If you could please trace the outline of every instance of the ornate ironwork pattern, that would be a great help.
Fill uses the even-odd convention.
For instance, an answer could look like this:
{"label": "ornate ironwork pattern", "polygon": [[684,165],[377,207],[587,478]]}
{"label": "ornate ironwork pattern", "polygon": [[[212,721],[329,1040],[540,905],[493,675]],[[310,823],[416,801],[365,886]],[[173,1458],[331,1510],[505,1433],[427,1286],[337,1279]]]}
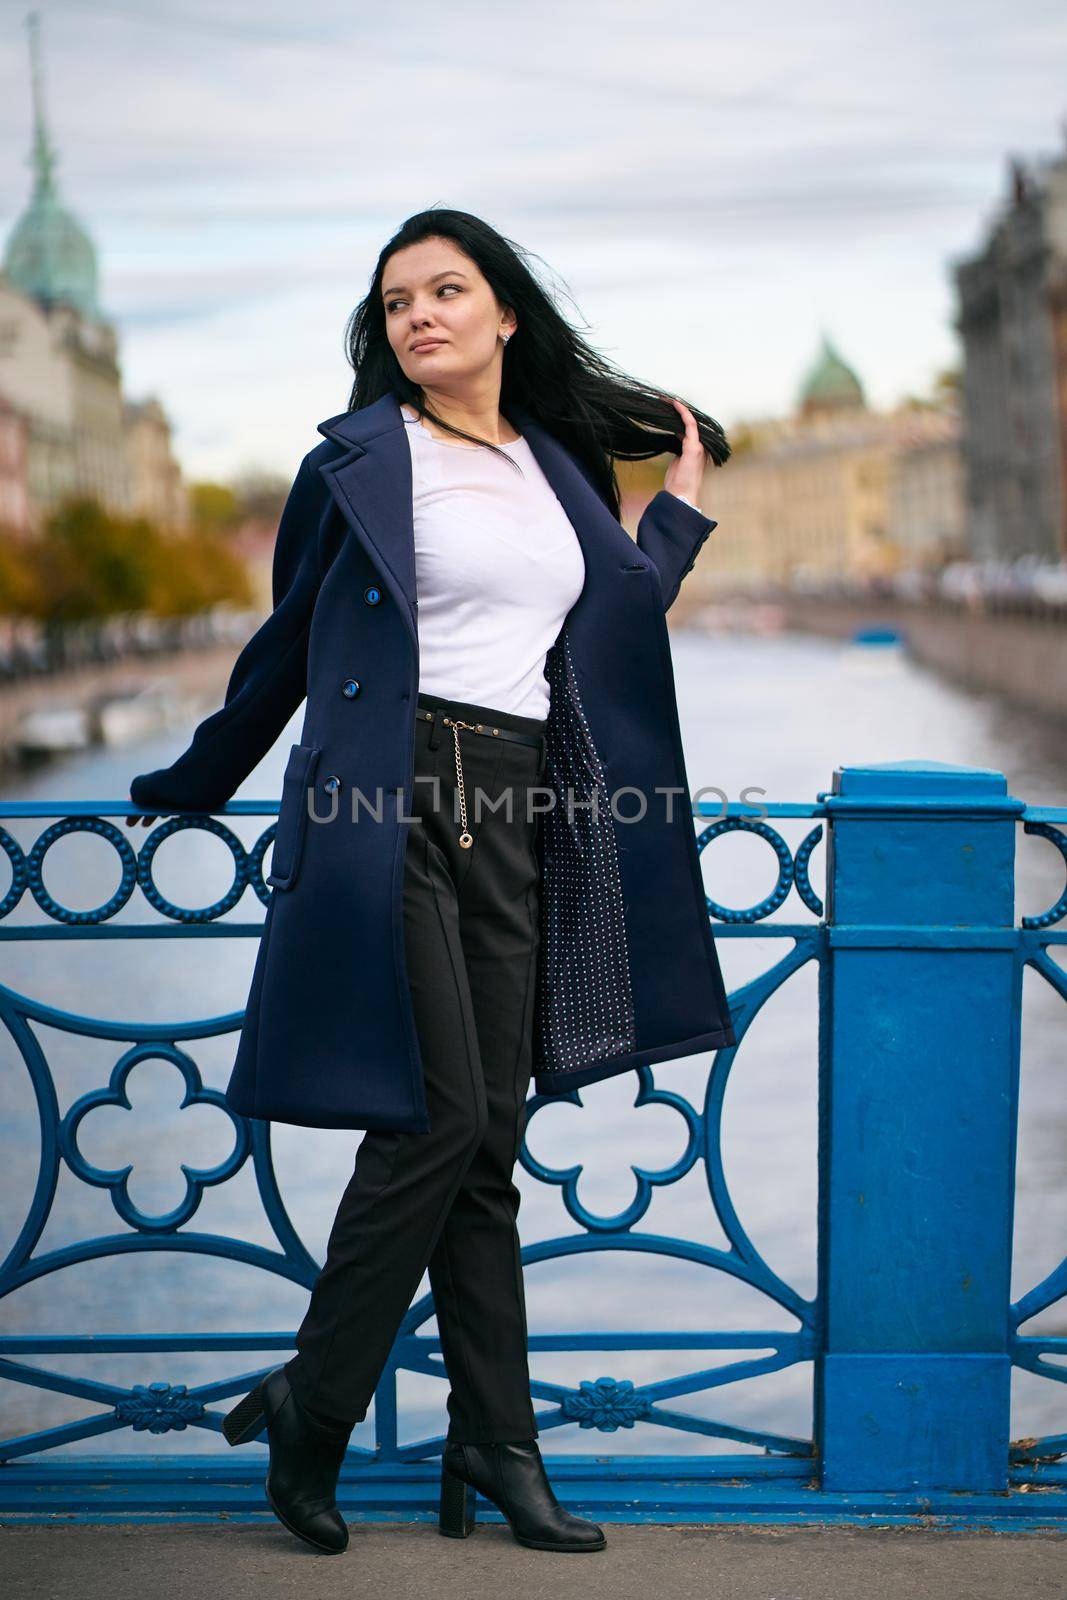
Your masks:
{"label": "ornate ironwork pattern", "polygon": [[[1067,1336],[1024,1336],[1018,1331],[1024,1323],[1067,1297],[1067,1255],[1047,1276],[1010,1307],[1010,1317],[1013,1364],[1020,1369],[1062,1384],[1067,1383],[1067,1367],[1061,1361],[1067,1353]],[[1067,933],[1054,934],[1051,930],[1067,916],[1067,883],[1062,894],[1044,913],[1021,917],[1022,936],[1021,959],[1041,976],[1063,1000],[1067,1002],[1067,972],[1050,954],[1050,944],[1067,944]],[[1056,1463],[1067,1454],[1067,1431],[1011,1443],[1011,1460],[1019,1464]],[[1067,866],[1067,832],[1052,825],[1051,818],[1057,814],[1046,811],[1024,822],[1024,833],[1050,840]]]}
{"label": "ornate ironwork pattern", "polygon": [[[262,869],[264,858],[274,839],[277,823],[266,828],[249,851],[232,831],[212,817],[174,816],[153,827],[137,855],[120,829],[100,816],[67,815],[42,832],[28,856],[8,830],[0,826],[0,848],[8,859],[13,879],[0,904],[0,921],[9,917],[21,904],[28,891],[45,916],[69,926],[92,927],[106,923],[123,908],[139,885],[148,903],[163,916],[188,925],[216,921],[238,904],[248,886],[265,906],[271,896]],[[229,890],[219,901],[202,909],[179,906],[162,894],[153,878],[153,862],[160,845],[173,835],[192,829],[222,838],[234,858],[234,878]],[[50,849],[58,840],[83,832],[105,839],[117,853],[120,867],[120,885],[108,902],[89,910],[76,911],[62,905],[48,892],[43,879],[44,862]]]}
{"label": "ornate ironwork pattern", "polygon": [[[230,1112],[220,1092],[204,1086],[191,1051],[196,1041],[238,1029],[239,1013],[175,1026],[106,1023],[60,1011],[0,987],[0,1014],[26,1065],[41,1111],[43,1160],[24,1227],[0,1272],[0,1296],[39,1276],[115,1252],[174,1250],[213,1253],[310,1285],[319,1269],[291,1226],[271,1159],[269,1127]],[[561,1189],[565,1209],[581,1231],[526,1248],[523,1261],[532,1262],[592,1249],[653,1251],[730,1273],[761,1289],[801,1321],[802,1332],[759,1333],[760,1348],[775,1347],[772,1356],[737,1363],[733,1377],[745,1378],[811,1357],[815,1308],[765,1266],[745,1233],[727,1191],[719,1149],[720,1119],[734,1048],[720,1053],[702,1107],[655,1085],[652,1067],[638,1069],[635,1110],[654,1103],[675,1109],[687,1127],[683,1156],[661,1172],[634,1166],[635,1190],[631,1203],[616,1217],[594,1216],[577,1198],[581,1166],[557,1171],[534,1160],[524,1137],[519,1159],[530,1174]],[[128,840],[103,816],[70,814],[44,830],[27,856],[5,828],[0,839],[12,865],[13,885],[4,905],[9,919],[28,889],[45,915],[88,936],[128,902],[136,886],[159,915],[188,928],[190,937],[234,908],[247,886],[266,904],[263,864],[277,825],[264,829],[248,851],[231,829],[214,817],[174,816],[151,828],[136,857]],[[180,1072],[185,1091],[180,1106],[211,1105],[232,1124],[233,1146],[224,1161],[203,1170],[181,1162],[186,1188],[182,1201],[166,1214],[150,1215],[133,1203],[128,1187],[132,1164],[108,1171],[89,1163],[79,1145],[79,1133],[98,1107],[132,1108],[126,1085],[134,1068],[147,1061],[168,1062]],[[577,1388],[535,1381],[534,1396],[549,1402],[537,1419],[541,1431],[576,1421],[584,1428],[609,1431],[641,1421],[713,1435],[716,1428],[665,1403],[727,1381],[732,1369],[718,1368],[664,1383],[637,1386],[625,1379],[581,1380]],[[121,1426],[164,1431],[177,1425],[219,1429],[222,1412],[208,1405],[241,1393],[253,1373],[231,1383],[190,1390],[162,1381],[122,1393],[102,1387],[109,1408],[90,1428],[83,1422],[2,1443],[0,1456],[8,1459]],[[177,905],[156,886],[152,866],[162,842],[192,828],[221,838],[234,859],[234,880],[226,896],[204,909]],[[120,857],[121,886],[106,904],[80,914],[62,906],[43,888],[43,862],[53,842],[74,832],[90,832],[107,841]],[[699,1164],[708,1176],[709,1196],[732,1242],[729,1252],[637,1231],[655,1188],[675,1182]],[[84,1093],[60,1117],[48,1067],[32,1027],[36,1022],[124,1045],[106,1083]],[[261,1202],[281,1247],[276,1251],[240,1239],[196,1231],[193,1226],[205,1189],[233,1179],[249,1159],[253,1163]],[[35,1255],[63,1167],[82,1182],[107,1190],[123,1230]],[[378,1394],[378,1454],[396,1454],[396,1378],[404,1369],[443,1376],[439,1343],[418,1333],[434,1314],[431,1296],[410,1307]],[[701,835],[700,849],[720,833],[740,827],[772,843],[780,869],[775,895],[743,912],[724,912],[730,920],[754,924],[783,902],[793,882],[804,885],[805,903],[819,905],[807,887],[806,863],[821,828],[807,837],[801,874],[780,834],[751,818],[732,817]],[[795,946],[772,971],[734,998],[735,1014],[747,1022],[802,963],[819,955],[819,929],[811,925],[780,930]],[[85,1395],[83,1384],[0,1358],[0,1376]],[[788,1456],[811,1456],[811,1441],[753,1432],[750,1442]],[[527,1125],[543,1104],[582,1103],[578,1089],[566,1096],[533,1096],[528,1102]],[[533,1338],[531,1348],[567,1348],[570,1338]],[[157,929],[122,927],[123,935],[147,937]],[[637,1338],[634,1348],[656,1348],[657,1337]],[[424,1453],[437,1453],[444,1438],[424,1441]],[[732,1348],[740,1336],[723,1335]]]}
{"label": "ornate ironwork pattern", "polygon": [[[672,1259],[736,1279],[796,1320],[793,1328],[533,1334],[529,1343],[540,1434],[572,1426],[595,1435],[655,1428],[742,1444],[750,1453],[720,1458],[736,1476],[754,1462],[794,1482],[819,1462],[820,1440],[715,1419],[685,1405],[689,1400],[805,1362],[819,1362],[827,1341],[826,1273],[816,1299],[806,1299],[759,1254],[731,1194],[723,1163],[723,1111],[730,1075],[743,1069],[745,1035],[760,1012],[809,961],[820,970],[820,1082],[826,1071],[837,1025],[828,971],[835,947],[960,950],[975,945],[1008,952],[1018,977],[1029,964],[1067,1001],[1067,973],[1049,951],[1066,940],[1067,887],[1043,914],[998,926],[995,917],[910,928],[904,920],[868,925],[850,909],[848,849],[836,864],[837,916],[822,920],[825,900],[811,885],[811,861],[827,822],[842,831],[885,826],[896,802],[885,800],[877,824],[864,816],[862,796],[820,795],[816,804],[740,806],[709,822],[707,806],[693,808],[700,852],[729,833],[742,832],[769,846],[776,871],[772,890],[755,905],[731,908],[707,896],[718,937],[783,940],[781,955],[729,997],[738,1043],[709,1057],[700,1095],[692,1098],[663,1086],[653,1065],[635,1072],[634,1118],[653,1105],[679,1116],[685,1144],[678,1158],[658,1169],[631,1163],[633,1194],[619,1212],[603,1216],[581,1198],[582,1163],[557,1168],[531,1154],[530,1133],[546,1103],[583,1109],[582,1093],[530,1097],[519,1161],[533,1179],[557,1189],[571,1227],[523,1248],[524,1265],[606,1252]],[[0,1300],[31,1281],[104,1256],[152,1251],[199,1253],[243,1263],[309,1288],[320,1269],[290,1221],[273,1163],[269,1126],[231,1114],[220,1092],[204,1085],[195,1058],[196,1043],[238,1030],[240,1013],[170,1023],[118,1022],[67,1012],[0,984],[0,1017],[31,1084],[40,1123],[38,1178],[0,1274]],[[261,922],[210,926],[238,906],[246,888],[269,904],[263,866],[275,825],[266,826],[249,848],[217,817],[174,817],[152,828],[138,852],[108,818],[130,808],[72,805],[26,849],[0,825],[12,882],[0,905],[0,939],[257,937]],[[231,1334],[94,1335],[91,1330],[0,1338],[0,1381],[34,1386],[92,1403],[99,1411],[88,1419],[0,1440],[0,1461],[42,1456],[57,1446],[126,1429],[161,1436],[194,1428],[218,1433],[226,1406],[291,1349],[293,1330],[250,1329]],[[151,1060],[174,1067],[184,1087],[179,1110],[206,1105],[227,1119],[233,1143],[224,1159],[204,1168],[180,1162],[186,1192],[171,1210],[156,1215],[135,1204],[129,1192],[130,1164],[108,1169],[92,1164],[81,1147],[86,1124],[103,1107],[132,1111],[128,1082],[135,1068]],[[446,1378],[438,1339],[421,1331],[435,1314],[431,1295],[410,1306],[378,1388],[373,1448],[349,1447],[352,1464],[421,1462],[440,1455],[444,1435],[400,1444],[398,1377],[405,1372]],[[202,909],[174,904],[155,884],[152,864],[163,841],[190,828],[221,838],[234,860],[233,884],[221,899]],[[61,905],[45,887],[42,868],[52,844],[74,833],[91,833],[116,850],[121,880],[110,900],[86,912]],[[1067,1337],[1025,1338],[1020,1325],[1067,1295],[1067,1259],[1011,1307],[1011,1360],[1017,1367],[1065,1383]],[[106,1079],[81,1094],[63,1114],[40,1034],[42,1027],[115,1045],[114,1062]],[[114,1230],[38,1253],[61,1175],[108,1193],[115,1216]],[[195,1226],[206,1191],[229,1182],[250,1165],[275,1247]],[[726,1241],[722,1248],[644,1226],[655,1193],[695,1173]],[[98,1350],[159,1352],[162,1369],[154,1381],[123,1386],[68,1375],[42,1356]],[[187,1387],[166,1371],[165,1352],[207,1350],[283,1352],[234,1377]],[[624,1371],[627,1352],[710,1350],[741,1352],[740,1358],[641,1383]],[[588,1372],[572,1384],[536,1376],[539,1351],[589,1351],[614,1351],[612,1376]],[[1022,807],[1006,821],[1050,842],[1067,864],[1067,811]],[[1034,1476],[1042,1463],[1067,1455],[1067,1434],[1015,1443],[1010,1454],[1017,1472]],[[163,922],[107,925],[139,889]],[[794,849],[767,818],[819,819]],[[797,921],[769,921],[794,891],[807,916]],[[4,806],[5,820],[55,815],[44,805]],[[245,802],[223,808],[226,816],[274,814],[278,807]],[[31,900],[45,920],[18,919]],[[878,846],[883,860],[896,836]],[[922,815],[914,803],[899,815]]]}

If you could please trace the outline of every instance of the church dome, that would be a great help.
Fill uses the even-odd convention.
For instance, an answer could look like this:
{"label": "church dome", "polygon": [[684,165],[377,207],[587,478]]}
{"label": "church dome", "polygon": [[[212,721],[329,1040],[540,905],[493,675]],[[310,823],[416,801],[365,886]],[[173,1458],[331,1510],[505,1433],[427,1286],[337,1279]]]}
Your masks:
{"label": "church dome", "polygon": [[824,332],[819,353],[802,384],[799,397],[799,408],[803,414],[815,411],[834,411],[864,408],[866,404],[863,388],[855,372],[850,368]]}
{"label": "church dome", "polygon": [[3,270],[10,282],[27,296],[44,303],[61,302],[75,307],[82,315],[90,318],[98,316],[96,251],[89,235],[75,217],[60,204],[50,184],[47,188],[38,183],[31,201],[13,228],[6,247]]}
{"label": "church dome", "polygon": [[34,119],[34,139],[30,163],[35,177],[32,197],[8,238],[2,269],[10,283],[27,296],[43,304],[67,303],[88,319],[98,317],[96,248],[84,227],[59,201],[54,177],[56,158],[46,128],[39,57],[36,13],[29,17]]}

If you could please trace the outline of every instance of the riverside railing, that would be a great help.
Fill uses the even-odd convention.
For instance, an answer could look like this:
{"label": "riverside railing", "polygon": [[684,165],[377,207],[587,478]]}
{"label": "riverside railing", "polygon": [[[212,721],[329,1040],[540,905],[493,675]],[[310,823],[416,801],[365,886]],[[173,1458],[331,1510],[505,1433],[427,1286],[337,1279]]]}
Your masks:
{"label": "riverside railing", "polygon": [[[651,1253],[741,1280],[789,1315],[796,1327],[531,1333],[530,1346],[539,1441],[561,1499],[580,1512],[606,1520],[921,1522],[1023,1528],[1067,1525],[1067,1431],[1012,1442],[1008,1412],[1013,1369],[1064,1384],[1067,1335],[1023,1335],[1021,1326],[1067,1296],[1067,1259],[1013,1302],[1010,1289],[1023,973],[1028,966],[1067,1001],[1067,972],[1052,952],[1067,942],[1067,890],[1050,889],[1047,910],[1015,920],[1017,829],[1049,841],[1067,869],[1067,808],[1026,807],[997,772],[915,762],[840,768],[814,804],[693,806],[701,851],[735,829],[767,843],[777,863],[777,883],[762,902],[742,909],[707,902],[718,939],[773,938],[782,954],[730,996],[739,1042],[709,1058],[701,1097],[673,1091],[669,1068],[639,1070],[634,1105],[669,1105],[685,1123],[685,1152],[661,1171],[634,1166],[636,1193],[624,1211],[605,1218],[578,1199],[579,1166],[554,1170],[521,1151],[525,1171],[558,1189],[575,1230],[523,1248],[526,1265],[580,1252],[627,1252],[638,1294],[641,1256]],[[31,1333],[4,1331],[4,1306],[33,1285],[119,1252],[195,1252],[310,1286],[319,1268],[291,1221],[272,1155],[271,1126],[233,1115],[193,1060],[197,1042],[236,1032],[239,1014],[166,1022],[106,1020],[65,1010],[61,980],[52,1004],[0,983],[5,1075],[26,1074],[36,1101],[40,1154],[32,1193],[1,1182],[9,1250],[0,1272],[0,1513],[17,1518],[261,1517],[266,1445],[200,1455],[165,1450],[169,1433],[216,1434],[232,1401],[292,1351],[293,1328],[117,1334],[50,1325],[44,1313]],[[257,937],[261,922],[221,921],[250,891],[265,906],[264,864],[274,825],[246,847],[223,819],[276,815],[278,805],[234,801],[215,817],[176,817],[155,825],[135,852],[125,804],[2,804],[0,838],[12,879],[0,903],[0,942]],[[724,1174],[721,1122],[728,1077],[744,1069],[745,1037],[759,1013],[809,961],[818,966],[818,1290],[809,1300],[767,1264],[747,1234]],[[213,1167],[184,1166],[186,1197],[167,1214],[148,1214],[131,1200],[128,1166],[102,1171],[82,1153],[81,1130],[99,1106],[129,1107],[125,1084],[138,1063],[169,1062],[184,1078],[183,1107],[208,1106],[232,1124],[232,1149]],[[373,1448],[350,1447],[338,1498],[346,1516],[379,1519],[435,1516],[441,1435],[401,1444],[399,1375],[445,1377],[429,1294],[410,1307],[375,1395]],[[812,1437],[739,1426],[687,1409],[687,1402],[804,1362],[813,1370]],[[183,828],[208,829],[233,853],[233,885],[213,906],[192,909],[164,898],[152,875],[157,845]],[[45,887],[45,859],[60,840],[83,832],[105,840],[117,854],[120,883],[107,902],[86,911],[62,906]],[[728,1249],[643,1227],[654,1192],[697,1170]],[[196,1227],[204,1196],[248,1171],[276,1245]],[[42,1037],[55,1033],[98,1042],[113,1065],[62,1105]],[[84,1184],[111,1202],[110,1229],[69,1243],[46,1236],[58,1184]],[[79,1403],[75,1420],[21,1434],[2,1422],[16,1386],[33,1386]],[[64,1368],[64,1357],[153,1354],[159,1378],[148,1384],[97,1381]],[[191,1386],[176,1380],[176,1356],[190,1352],[249,1353],[243,1371]],[[691,1371],[641,1383],[625,1376],[629,1352],[697,1352]],[[128,1429],[159,1440],[156,1455],[66,1454],[61,1448]],[[539,1352],[596,1352],[589,1377],[571,1385],[536,1376]],[[552,1431],[575,1424],[590,1435],[591,1454],[552,1456]],[[689,1436],[687,1454],[640,1452],[646,1427]],[[635,1454],[596,1455],[596,1435],[633,1429]],[[138,888],[162,921],[113,922]],[[774,824],[790,817],[815,823],[794,849]],[[812,855],[825,850],[825,903],[811,882]],[[24,844],[11,829],[58,817]],[[719,1351],[742,1352],[738,1360],[701,1365]],[[774,918],[796,895],[798,920]],[[548,1096],[528,1101],[527,1131]],[[716,1438],[744,1448],[716,1456]],[[607,1350],[616,1376],[600,1376]]]}

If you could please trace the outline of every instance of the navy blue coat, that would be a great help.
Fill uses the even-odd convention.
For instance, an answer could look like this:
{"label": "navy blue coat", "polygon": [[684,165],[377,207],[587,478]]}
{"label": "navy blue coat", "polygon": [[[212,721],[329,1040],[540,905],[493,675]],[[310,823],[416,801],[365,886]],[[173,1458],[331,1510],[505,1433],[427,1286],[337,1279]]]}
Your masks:
{"label": "navy blue coat", "polygon": [[[301,737],[288,756],[273,848],[270,896],[227,1101],[240,1114],[303,1125],[393,1131],[429,1131],[421,1061],[406,974],[402,888],[413,784],[413,746],[419,666],[410,450],[398,400],[390,393],[360,411],[340,414],[318,425],[324,439],[302,461],[279,524],[273,570],[274,609],[237,658],[221,709],[204,719],[175,763],[132,780],[133,802],[161,814],[219,811],[266,754],[307,696]],[[510,404],[507,417],[524,436],[574,526],[585,556],[586,581],[548,656],[550,692],[545,783],[557,799],[539,830],[542,938],[534,1031],[534,1084],[552,1095],[635,1068],[736,1042],[706,904],[689,802],[665,613],[715,522],[664,489],[646,507],[634,543],[571,452],[521,407]],[[364,808],[351,824],[353,787],[374,802],[379,787],[385,798],[382,822]],[[325,779],[340,778],[340,794],[323,792]]]}

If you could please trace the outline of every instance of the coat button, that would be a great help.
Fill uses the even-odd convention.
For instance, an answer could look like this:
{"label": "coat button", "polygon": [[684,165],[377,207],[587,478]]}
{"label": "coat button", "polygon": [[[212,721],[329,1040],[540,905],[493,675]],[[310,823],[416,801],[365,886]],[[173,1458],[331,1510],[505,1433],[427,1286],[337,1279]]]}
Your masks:
{"label": "coat button", "polygon": [[359,680],[351,678],[343,682],[342,689],[342,693],[349,698],[354,698],[360,693],[361,687]]}
{"label": "coat button", "polygon": [[341,780],[339,776],[335,775],[331,775],[324,780],[323,785],[325,791],[332,794],[340,789],[341,785]]}
{"label": "coat button", "polygon": [[370,586],[364,590],[364,601],[369,605],[376,605],[380,602],[381,596],[381,590],[376,586]]}

